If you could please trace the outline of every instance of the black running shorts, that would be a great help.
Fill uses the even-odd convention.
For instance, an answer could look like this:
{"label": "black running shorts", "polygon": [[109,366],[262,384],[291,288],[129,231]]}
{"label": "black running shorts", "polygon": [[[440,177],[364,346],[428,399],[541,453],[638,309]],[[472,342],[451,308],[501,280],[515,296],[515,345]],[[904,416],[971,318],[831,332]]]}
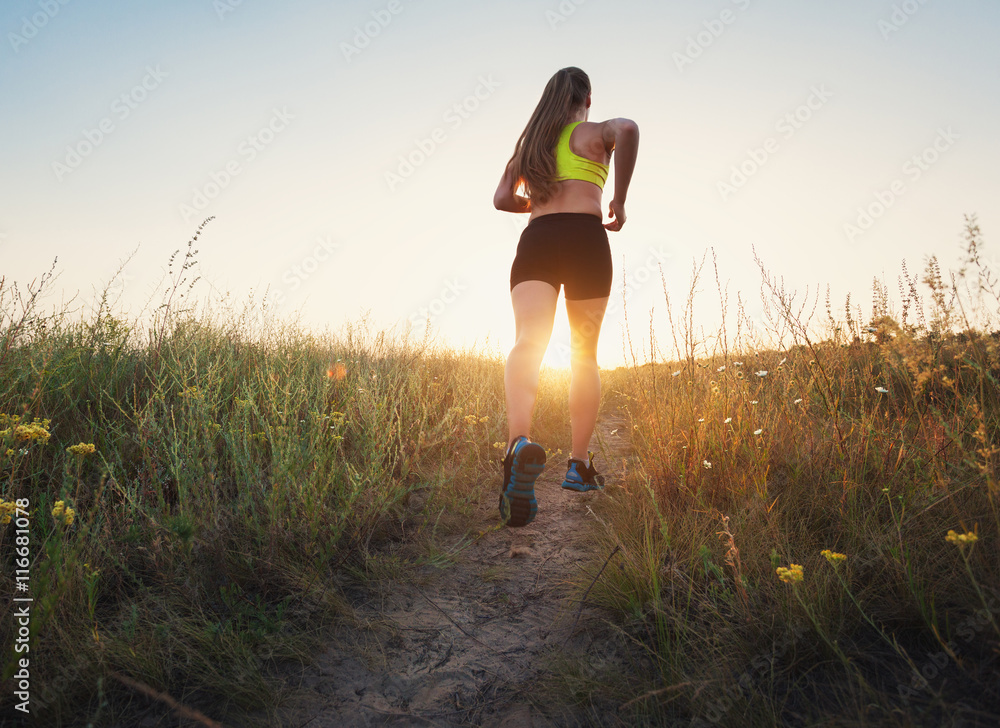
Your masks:
{"label": "black running shorts", "polygon": [[511,291],[518,283],[529,280],[540,280],[549,283],[558,291],[565,284],[565,297],[568,301],[606,297],[610,295],[613,274],[611,252],[606,230],[601,217],[587,213],[572,213],[562,212],[542,215],[531,220],[521,235],[510,273],[510,285]]}

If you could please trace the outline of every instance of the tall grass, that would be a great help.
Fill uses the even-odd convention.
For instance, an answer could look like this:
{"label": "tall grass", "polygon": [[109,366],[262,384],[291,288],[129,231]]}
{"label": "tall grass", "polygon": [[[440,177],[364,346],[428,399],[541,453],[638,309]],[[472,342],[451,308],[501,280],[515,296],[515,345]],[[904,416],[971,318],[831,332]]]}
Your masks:
{"label": "tall grass", "polygon": [[[901,302],[894,308],[886,286],[875,281],[871,314],[865,319],[849,300],[841,316],[815,294],[799,297],[761,266],[765,330],[756,330],[740,301],[735,348],[725,351],[725,331],[705,340],[691,329],[696,287],[705,262],[696,265],[690,293],[679,315],[671,309],[675,361],[636,362],[615,384],[627,401],[638,468],[601,503],[606,553],[619,544],[618,568],[606,571],[594,596],[626,617],[621,635],[644,650],[655,675],[629,703],[649,723],[710,725],[988,725],[1000,716],[1000,521],[998,475],[1000,448],[1000,352],[997,327],[1000,286],[979,255],[983,239],[974,218],[967,218],[964,267],[947,277],[932,257],[921,281],[904,270],[899,280]],[[725,321],[726,294],[718,287]],[[825,322],[812,320],[825,307]]]}
{"label": "tall grass", "polygon": [[[73,720],[110,721],[129,714],[135,694],[118,676],[232,716],[278,703],[282,689],[266,675],[282,659],[307,660],[330,622],[351,618],[340,588],[347,583],[384,577],[392,543],[421,540],[424,523],[468,523],[480,501],[495,499],[499,478],[497,441],[506,441],[502,359],[373,330],[365,321],[322,336],[266,313],[266,306],[251,301],[241,310],[193,303],[197,234],[183,253],[174,254],[161,299],[143,323],[114,312],[107,291],[92,312],[42,311],[48,277],[25,289],[0,282],[0,495],[6,504],[27,498],[30,517],[30,686],[32,717],[42,725],[64,725]],[[566,382],[547,376],[535,425],[541,439],[569,441],[564,405]],[[6,598],[0,623],[3,646],[3,701],[8,708],[14,691],[16,625]],[[0,592],[15,595],[15,520],[0,526]]]}

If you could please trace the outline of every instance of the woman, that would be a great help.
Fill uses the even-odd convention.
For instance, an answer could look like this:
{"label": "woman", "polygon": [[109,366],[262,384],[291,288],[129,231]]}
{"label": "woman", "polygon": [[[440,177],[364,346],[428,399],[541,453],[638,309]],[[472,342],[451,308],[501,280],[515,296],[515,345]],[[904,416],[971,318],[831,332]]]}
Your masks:
{"label": "woman", "polygon": [[[506,362],[505,381],[509,442],[504,461],[504,478],[500,498],[500,513],[510,526],[528,525],[538,512],[533,485],[545,466],[545,450],[527,437],[537,392],[540,365],[550,338],[559,290],[565,285],[565,300],[571,332],[571,381],[569,399],[573,447],[562,487],[580,492],[601,488],[603,479],[596,473],[588,447],[596,422],[600,400],[600,379],[595,353],[612,282],[612,260],[606,230],[619,231],[626,220],[624,203],[637,156],[638,126],[630,119],[618,118],[598,123],[588,121],[591,93],[588,75],[575,66],[559,70],[548,82],[540,100],[519,139],[494,196],[494,207],[505,212],[530,213],[529,222],[521,236],[509,278],[517,338]],[[615,150],[615,191],[609,207],[610,222],[603,224],[602,191]]]}

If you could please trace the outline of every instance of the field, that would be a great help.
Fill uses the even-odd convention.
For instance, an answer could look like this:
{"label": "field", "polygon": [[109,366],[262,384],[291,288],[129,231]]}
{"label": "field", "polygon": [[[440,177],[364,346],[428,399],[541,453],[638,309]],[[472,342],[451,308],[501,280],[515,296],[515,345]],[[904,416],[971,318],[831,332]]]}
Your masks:
{"label": "field", "polygon": [[[121,317],[110,298],[88,316],[44,308],[46,279],[26,289],[0,285],[0,485],[6,522],[0,528],[0,590],[31,595],[29,637],[31,716],[40,725],[279,725],[300,725],[282,717],[294,690],[288,666],[307,664],[345,629],[377,637],[379,614],[369,595],[414,593],[449,619],[465,649],[500,650],[453,611],[469,605],[441,608],[442,584],[461,582],[471,603],[477,584],[514,583],[529,571],[535,597],[556,614],[559,637],[518,662],[524,674],[493,675],[487,697],[480,676],[469,677],[470,700],[445,713],[419,714],[433,724],[489,724],[513,707],[555,724],[691,725],[984,726],[1000,722],[1000,385],[1000,283],[981,258],[982,234],[969,218],[961,269],[949,274],[932,257],[918,276],[902,268],[897,293],[875,280],[870,310],[790,291],[761,265],[765,324],[756,326],[720,284],[715,302],[704,303],[695,293],[714,261],[696,262],[686,298],[665,291],[671,325],[644,335],[654,358],[603,373],[604,397],[596,449],[609,486],[578,504],[541,500],[546,526],[521,548],[516,530],[500,528],[495,510],[505,426],[502,358],[370,330],[365,320],[323,337],[271,316],[260,301],[235,311],[190,303],[193,245],[174,257],[162,300],[144,325]],[[548,447],[556,471],[569,441],[566,371],[545,370],[531,436]],[[20,632],[13,603],[6,599],[0,623],[4,649],[1,705],[15,717]],[[695,333],[696,307],[720,306],[718,332]],[[405,700],[383,706],[394,719],[419,715]],[[551,544],[572,534],[579,552],[570,560]],[[490,618],[502,625],[525,613],[496,608]]]}

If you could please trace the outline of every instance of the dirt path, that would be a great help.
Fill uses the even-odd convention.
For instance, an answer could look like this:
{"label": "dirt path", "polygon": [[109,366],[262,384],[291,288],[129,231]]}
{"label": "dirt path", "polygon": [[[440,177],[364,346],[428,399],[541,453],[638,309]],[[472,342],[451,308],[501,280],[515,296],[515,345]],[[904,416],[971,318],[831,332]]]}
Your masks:
{"label": "dirt path", "polygon": [[[300,690],[280,716],[280,725],[313,728],[356,726],[532,726],[617,724],[613,705],[605,711],[590,705],[586,714],[542,698],[532,687],[547,670],[546,660],[564,650],[579,653],[601,645],[595,612],[585,605],[577,623],[578,605],[569,602],[569,583],[587,580],[580,568],[593,560],[589,535],[596,526],[586,507],[602,494],[575,494],[560,488],[566,460],[552,458],[536,485],[539,506],[537,520],[525,528],[504,528],[489,532],[459,553],[456,563],[444,569],[425,567],[390,590],[352,595],[358,627],[339,630],[328,649],[301,676]],[[625,451],[625,428],[619,416],[603,417],[590,449],[598,453],[597,467],[611,480],[618,477]],[[495,502],[482,505],[483,524],[496,523]]]}

